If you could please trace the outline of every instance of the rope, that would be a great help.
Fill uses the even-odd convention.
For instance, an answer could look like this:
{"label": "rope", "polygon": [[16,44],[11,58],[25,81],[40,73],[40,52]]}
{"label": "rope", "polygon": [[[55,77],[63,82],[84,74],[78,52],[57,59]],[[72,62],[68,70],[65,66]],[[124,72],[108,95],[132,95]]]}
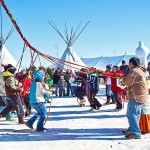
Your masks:
{"label": "rope", "polygon": [[21,60],[22,56],[24,52],[24,48],[25,44],[24,42],[23,50],[18,62],[17,63],[16,68],[18,66]]}
{"label": "rope", "polygon": [[34,54],[35,52],[32,53],[31,48],[30,50],[31,58],[30,67],[35,65],[34,64],[34,63],[37,58],[38,55],[37,55],[35,60],[33,62]]}
{"label": "rope", "polygon": [[[18,71],[19,72],[22,62],[23,57],[26,47],[27,47],[25,43],[24,42],[24,46],[23,49],[22,54],[16,66],[16,68],[19,63]],[[20,61],[21,62],[19,62],[19,61]]]}
{"label": "rope", "polygon": [[108,100],[97,95],[95,96],[98,97],[103,100],[107,101]]}
{"label": "rope", "polygon": [[5,43],[13,32],[15,28],[13,25],[9,32],[6,38],[5,37],[4,45]]}
{"label": "rope", "polygon": [[38,52],[37,54],[40,64],[41,67],[42,65],[41,60]]}
{"label": "rope", "polygon": [[52,103],[53,97],[53,91],[52,94],[50,104],[48,113],[44,123],[44,126],[48,120],[48,119],[50,115]]}

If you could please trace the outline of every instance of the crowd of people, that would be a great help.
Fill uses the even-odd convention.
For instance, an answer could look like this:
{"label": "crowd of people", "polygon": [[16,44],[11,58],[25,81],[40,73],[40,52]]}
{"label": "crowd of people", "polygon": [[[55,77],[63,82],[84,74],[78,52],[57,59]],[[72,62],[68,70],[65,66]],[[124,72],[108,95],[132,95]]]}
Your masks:
{"label": "crowd of people", "polygon": [[[98,70],[95,68],[83,68],[77,71],[69,70],[70,69],[64,70],[57,68],[54,73],[52,80],[53,80],[54,88],[51,88],[48,82],[48,75],[46,71],[42,65],[37,69],[36,67],[32,67],[26,70],[16,73],[16,68],[10,64],[4,66],[4,71],[1,75],[0,80],[0,103],[3,107],[3,109],[0,113],[0,118],[6,117],[6,120],[13,120],[10,113],[16,111],[18,118],[18,123],[22,124],[26,124],[29,128],[33,129],[33,125],[35,121],[39,118],[36,130],[39,131],[43,131],[48,130],[44,126],[45,121],[47,113],[45,103],[49,101],[51,93],[56,95],[54,96],[65,97],[71,96],[73,97],[77,97],[80,106],[84,106],[86,101],[86,96],[88,101],[91,108],[90,111],[93,112],[99,111],[99,110],[102,105],[99,101],[96,96],[99,90],[100,83],[100,79],[104,80],[106,87],[106,103],[102,106],[113,104],[117,105],[116,106],[113,111],[121,111],[123,108],[124,102],[128,100],[127,112],[127,116],[129,124],[129,128],[123,132],[126,138],[130,139],[132,138],[137,139],[141,139],[141,132],[146,133],[150,132],[150,115],[149,99],[150,89],[149,85],[150,67],[150,62],[147,69],[141,67],[140,60],[134,57],[129,60],[129,65],[123,60],[121,66],[117,66],[107,65],[105,70]],[[31,106],[37,113],[33,116],[26,122],[24,121],[24,117],[30,117],[31,113]]]}

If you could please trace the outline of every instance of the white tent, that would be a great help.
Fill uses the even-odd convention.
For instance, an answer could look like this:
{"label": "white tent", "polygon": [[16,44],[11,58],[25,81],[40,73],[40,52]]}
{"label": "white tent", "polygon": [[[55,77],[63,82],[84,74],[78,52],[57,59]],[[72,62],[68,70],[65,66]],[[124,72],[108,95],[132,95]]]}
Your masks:
{"label": "white tent", "polygon": [[[81,24],[81,22],[79,25],[75,31],[74,32],[73,26],[70,33],[70,36],[68,33],[66,23],[65,26],[65,35],[64,37],[53,22],[49,22],[50,24],[53,28],[60,36],[64,41],[66,43],[67,47],[63,54],[60,61],[56,64],[59,65],[57,66],[63,69],[76,70],[80,69],[84,67],[86,67],[86,66],[82,60],[80,58],[75,52],[72,47],[72,46],[82,32],[88,24],[89,22],[85,25],[83,29],[78,33],[80,34],[77,34],[77,32]],[[66,62],[61,61],[61,60],[68,61]],[[71,63],[66,63],[69,62]]]}
{"label": "white tent", "polygon": [[17,63],[15,59],[14,58],[3,44],[2,47],[0,51],[0,71],[1,73],[3,71],[3,67],[1,67],[2,64],[5,64],[3,65],[8,64],[13,64],[11,65],[16,66]]}
{"label": "white tent", "polygon": [[138,57],[135,55],[124,55],[120,56],[116,56],[104,57],[88,58],[82,58],[82,60],[86,65],[88,67],[96,67],[94,68],[105,70],[107,65],[111,64],[113,66],[120,66],[122,64],[122,60],[125,60],[126,64],[128,64],[129,59],[133,57]]}
{"label": "white tent", "polygon": [[80,66],[75,65],[66,63],[67,62],[61,62],[60,60],[59,65],[62,69],[63,68],[73,70],[79,69],[83,67],[80,67],[82,66],[86,66],[83,62],[75,52],[72,48],[73,47],[67,47],[63,54],[61,58],[63,60],[68,61],[72,63],[79,64]]}

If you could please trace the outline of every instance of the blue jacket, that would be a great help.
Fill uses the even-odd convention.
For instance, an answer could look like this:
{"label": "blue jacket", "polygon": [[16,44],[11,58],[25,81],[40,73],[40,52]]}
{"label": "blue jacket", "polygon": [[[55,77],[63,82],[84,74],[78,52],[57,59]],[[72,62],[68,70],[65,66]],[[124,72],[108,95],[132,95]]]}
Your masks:
{"label": "blue jacket", "polygon": [[98,74],[94,73],[89,74],[91,73],[89,73],[87,76],[87,88],[88,90],[93,89],[99,90],[100,79],[99,78]]}

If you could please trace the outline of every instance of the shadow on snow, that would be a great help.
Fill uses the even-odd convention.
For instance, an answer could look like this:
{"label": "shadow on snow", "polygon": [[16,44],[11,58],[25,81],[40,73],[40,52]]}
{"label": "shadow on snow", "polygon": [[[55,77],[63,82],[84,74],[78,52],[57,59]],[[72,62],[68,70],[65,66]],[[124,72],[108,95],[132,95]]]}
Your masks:
{"label": "shadow on snow", "polygon": [[78,129],[60,128],[50,128],[46,133],[44,132],[39,132],[27,130],[16,132],[12,134],[5,134],[5,132],[10,132],[12,131],[8,129],[4,129],[0,130],[0,132],[3,134],[0,134],[0,140],[1,142],[16,141],[20,142],[25,141],[48,141],[67,140],[125,140],[125,139],[121,134],[122,129],[120,128],[110,128],[92,129]]}

